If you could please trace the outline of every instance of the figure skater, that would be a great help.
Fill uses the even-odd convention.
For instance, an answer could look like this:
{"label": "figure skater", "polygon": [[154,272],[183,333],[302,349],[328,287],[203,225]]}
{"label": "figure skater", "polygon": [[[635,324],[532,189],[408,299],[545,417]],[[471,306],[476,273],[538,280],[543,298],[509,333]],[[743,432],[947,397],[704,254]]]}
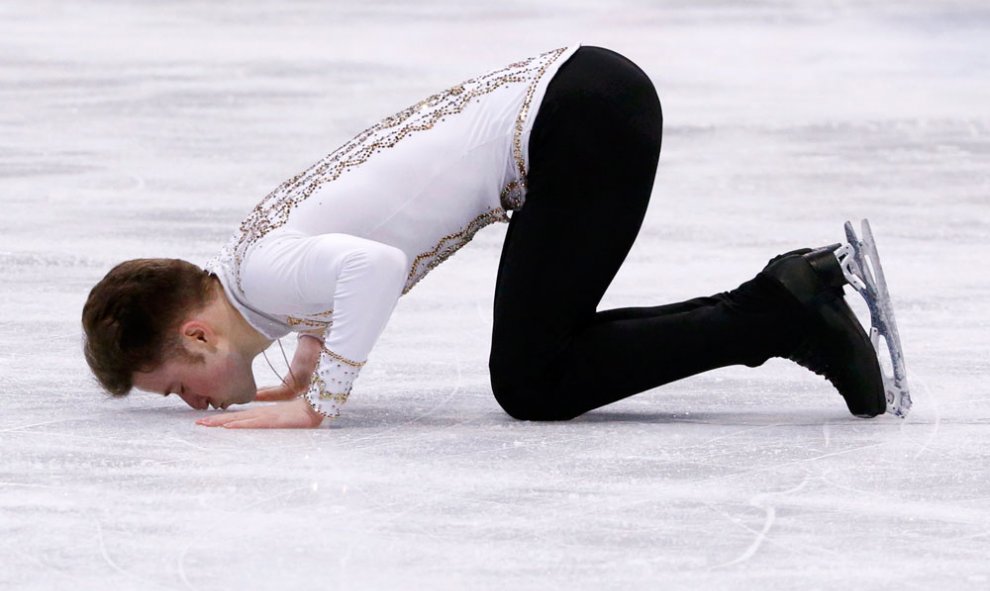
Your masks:
{"label": "figure skater", "polygon": [[[888,409],[877,350],[843,297],[848,277],[838,256],[839,246],[799,249],[774,257],[760,273],[731,291],[672,304],[598,311],[597,306],[638,235],[651,194],[661,147],[662,114],[658,96],[648,76],[629,59],[607,48],[574,44],[510,64],[437,93],[371,126],[306,170],[286,180],[255,207],[216,256],[203,267],[178,259],[135,259],[116,264],[91,291],[82,313],[85,358],[102,387],[111,395],[124,396],[133,388],[166,395],[175,393],[194,409],[279,400],[278,404],[210,415],[197,423],[232,428],[313,427],[338,414],[399,298],[488,224],[509,222],[497,273],[489,366],[493,395],[505,412],[519,420],[568,420],[621,399],[702,372],[730,365],[759,366],[772,357],[788,358],[829,379],[854,415],[872,418]],[[253,358],[290,331],[298,334],[297,350],[281,386],[258,390],[251,370]]]}

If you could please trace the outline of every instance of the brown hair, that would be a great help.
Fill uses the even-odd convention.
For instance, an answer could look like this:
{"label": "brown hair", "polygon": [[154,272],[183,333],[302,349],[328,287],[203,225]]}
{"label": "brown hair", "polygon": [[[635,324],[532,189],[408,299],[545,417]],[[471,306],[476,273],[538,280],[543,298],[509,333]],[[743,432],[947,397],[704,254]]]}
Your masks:
{"label": "brown hair", "polygon": [[132,375],[134,371],[148,372],[153,371],[169,360],[178,357],[192,362],[203,363],[203,355],[194,356],[185,349],[177,332],[179,325],[191,314],[201,309],[211,301],[213,276],[202,268],[180,259],[130,259],[116,265],[91,290],[82,311],[82,323],[85,334],[84,354],[89,367],[107,393],[114,396],[126,396],[133,387]]}

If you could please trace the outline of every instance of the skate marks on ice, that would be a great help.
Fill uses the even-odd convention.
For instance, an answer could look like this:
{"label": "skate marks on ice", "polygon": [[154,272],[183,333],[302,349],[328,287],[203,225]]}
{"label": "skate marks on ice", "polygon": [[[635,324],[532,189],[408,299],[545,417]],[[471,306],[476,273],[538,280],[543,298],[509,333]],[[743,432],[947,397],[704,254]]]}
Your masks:
{"label": "skate marks on ice", "polygon": [[765,521],[761,530],[755,531],[724,513],[723,515],[741,527],[745,528],[754,534],[754,538],[751,544],[736,558],[728,562],[716,565],[711,569],[727,568],[744,562],[752,557],[758,550],[765,540],[776,519],[776,510],[774,505],[771,501],[776,497],[784,496],[798,492],[805,488],[809,481],[811,475],[806,475],[804,479],[796,486],[785,491],[760,493],[750,498],[749,505],[765,512]]}
{"label": "skate marks on ice", "polygon": [[926,451],[931,449],[935,440],[938,437],[942,421],[940,409],[940,402],[937,396],[929,386],[928,381],[924,375],[914,371],[912,381],[916,389],[920,388],[924,395],[925,403],[931,407],[931,418],[930,420],[931,428],[930,432],[912,458],[917,461]]}
{"label": "skate marks on ice", "polygon": [[[643,412],[638,418],[643,423],[664,428],[652,434],[665,440],[652,459],[665,458],[676,464],[690,464],[696,475],[696,499],[753,536],[733,554],[728,553],[716,567],[737,566],[752,559],[782,553],[798,553],[813,564],[844,557],[842,545],[818,544],[813,537],[796,537],[795,526],[805,521],[800,515],[842,515],[876,523],[886,521],[912,523],[923,529],[940,522],[964,536],[980,539],[990,516],[974,507],[962,509],[927,497],[932,485],[914,466],[914,460],[932,450],[940,456],[953,448],[933,449],[941,421],[937,409],[929,410],[934,398],[926,395],[922,406],[910,422],[889,417],[865,420],[834,413],[835,418],[822,422],[806,421],[809,415],[833,414],[825,410],[796,409],[792,412],[711,412],[669,413]],[[704,426],[724,433],[679,446],[669,433],[691,425]],[[599,412],[579,420],[591,423],[637,422],[636,412]],[[937,471],[945,476],[970,465],[953,461],[939,470],[928,469],[930,477]],[[908,483],[904,488],[884,486],[883,479],[899,472]],[[915,387],[927,394],[927,381],[916,371]],[[654,403],[669,408],[681,405],[680,401],[669,405],[660,391]],[[779,517],[783,515],[784,531],[774,534]],[[754,524],[752,509],[759,509],[762,520]],[[768,447],[774,461],[761,462]],[[652,456],[639,454],[632,456],[649,461]],[[725,451],[739,449],[738,457]],[[750,469],[739,469],[746,464],[754,464]],[[676,388],[665,391],[676,396]],[[669,482],[661,486],[669,491]]]}

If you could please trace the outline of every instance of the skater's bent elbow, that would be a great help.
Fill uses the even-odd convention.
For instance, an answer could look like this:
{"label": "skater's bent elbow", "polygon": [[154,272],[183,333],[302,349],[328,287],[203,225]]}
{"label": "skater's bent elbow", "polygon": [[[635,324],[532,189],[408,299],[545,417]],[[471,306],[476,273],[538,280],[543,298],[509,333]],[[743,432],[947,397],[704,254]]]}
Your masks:
{"label": "skater's bent elbow", "polygon": [[375,283],[384,288],[399,288],[404,284],[408,270],[408,258],[402,249],[380,243],[373,248],[357,250],[349,254],[345,266],[353,270],[355,274],[375,277]]}

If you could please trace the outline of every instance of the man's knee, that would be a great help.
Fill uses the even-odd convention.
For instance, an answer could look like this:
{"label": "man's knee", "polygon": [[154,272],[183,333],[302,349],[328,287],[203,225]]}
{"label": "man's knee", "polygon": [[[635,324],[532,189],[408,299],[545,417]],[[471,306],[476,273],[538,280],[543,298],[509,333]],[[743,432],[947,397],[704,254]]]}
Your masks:
{"label": "man's knee", "polygon": [[552,387],[536,377],[524,375],[515,368],[502,366],[495,362],[490,362],[490,376],[493,393],[497,402],[506,413],[517,420],[542,421],[558,421],[569,420],[578,415],[558,400],[557,394]]}
{"label": "man's knee", "polygon": [[576,415],[561,408],[517,396],[503,394],[496,393],[495,397],[501,407],[507,414],[515,419],[525,421],[565,421],[573,419]]}

